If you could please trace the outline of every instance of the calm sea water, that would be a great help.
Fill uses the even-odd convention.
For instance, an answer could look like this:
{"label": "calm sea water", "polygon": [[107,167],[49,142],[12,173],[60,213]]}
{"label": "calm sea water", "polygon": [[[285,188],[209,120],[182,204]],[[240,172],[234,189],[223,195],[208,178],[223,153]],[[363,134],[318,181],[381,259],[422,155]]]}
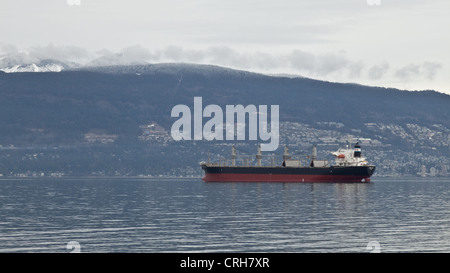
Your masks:
{"label": "calm sea water", "polygon": [[409,180],[373,179],[373,183],[366,184],[238,183],[206,183],[198,179],[163,180],[149,179],[5,179],[0,180],[0,252],[69,252],[73,250],[84,252],[347,252],[371,252],[369,245],[374,244],[379,252],[450,252],[450,179],[434,180],[417,179]]}

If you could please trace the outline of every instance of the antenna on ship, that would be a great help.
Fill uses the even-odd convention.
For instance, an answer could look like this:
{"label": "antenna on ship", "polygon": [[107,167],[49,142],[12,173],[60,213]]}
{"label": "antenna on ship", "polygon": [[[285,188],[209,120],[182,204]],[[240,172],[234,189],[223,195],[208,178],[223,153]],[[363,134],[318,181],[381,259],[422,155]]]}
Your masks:
{"label": "antenna on ship", "polygon": [[348,147],[347,148],[351,149],[352,145],[352,141],[353,139],[352,135],[349,135],[348,138]]}

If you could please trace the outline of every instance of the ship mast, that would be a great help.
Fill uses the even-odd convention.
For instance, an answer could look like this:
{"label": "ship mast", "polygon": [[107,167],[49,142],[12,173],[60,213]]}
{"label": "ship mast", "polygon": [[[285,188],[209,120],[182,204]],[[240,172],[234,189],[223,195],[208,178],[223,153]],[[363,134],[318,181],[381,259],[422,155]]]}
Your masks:
{"label": "ship mast", "polygon": [[317,146],[315,145],[313,146],[312,155],[312,160],[316,160],[317,158]]}
{"label": "ship mast", "polygon": [[234,145],[232,147],[231,160],[232,158],[232,166],[235,166],[236,164],[236,156],[237,158],[236,153],[236,149]]}
{"label": "ship mast", "polygon": [[284,161],[290,159],[291,157],[289,153],[289,149],[287,145],[285,145],[284,150],[283,159]]}
{"label": "ship mast", "polygon": [[262,156],[261,146],[259,145],[258,144],[256,157],[257,161],[257,166],[261,166],[261,162]]}

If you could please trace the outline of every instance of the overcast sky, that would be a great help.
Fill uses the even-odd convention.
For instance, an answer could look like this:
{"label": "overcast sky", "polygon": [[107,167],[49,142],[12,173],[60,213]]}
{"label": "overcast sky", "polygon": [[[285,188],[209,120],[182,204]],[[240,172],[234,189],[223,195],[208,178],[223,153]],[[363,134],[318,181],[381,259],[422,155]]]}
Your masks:
{"label": "overcast sky", "polygon": [[271,73],[296,74],[313,78],[338,82],[348,82],[413,90],[432,89],[450,94],[450,0],[322,0],[142,0],[0,0],[0,56],[7,55],[29,61],[49,58],[95,64],[149,62],[186,62],[212,64],[258,72]]}

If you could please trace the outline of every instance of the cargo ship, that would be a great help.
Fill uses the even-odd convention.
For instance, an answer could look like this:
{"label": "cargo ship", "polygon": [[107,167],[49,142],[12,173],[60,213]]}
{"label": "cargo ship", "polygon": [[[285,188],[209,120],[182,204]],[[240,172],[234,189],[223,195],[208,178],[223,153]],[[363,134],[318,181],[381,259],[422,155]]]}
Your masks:
{"label": "cargo ship", "polygon": [[281,165],[264,166],[260,163],[263,156],[259,145],[256,157],[257,162],[256,166],[249,166],[248,160],[241,165],[236,165],[236,148],[232,145],[231,160],[231,165],[225,162],[215,163],[205,162],[201,162],[200,164],[205,173],[203,180],[207,182],[370,182],[370,178],[375,170],[375,165],[369,165],[365,157],[362,156],[361,147],[357,142],[352,149],[348,144],[346,148],[342,148],[332,154],[335,158],[335,163],[331,166],[328,160],[317,160],[317,147],[313,146],[312,155],[307,157],[306,163],[300,159],[294,159],[290,156],[288,147],[286,145],[283,156],[283,160]]}

